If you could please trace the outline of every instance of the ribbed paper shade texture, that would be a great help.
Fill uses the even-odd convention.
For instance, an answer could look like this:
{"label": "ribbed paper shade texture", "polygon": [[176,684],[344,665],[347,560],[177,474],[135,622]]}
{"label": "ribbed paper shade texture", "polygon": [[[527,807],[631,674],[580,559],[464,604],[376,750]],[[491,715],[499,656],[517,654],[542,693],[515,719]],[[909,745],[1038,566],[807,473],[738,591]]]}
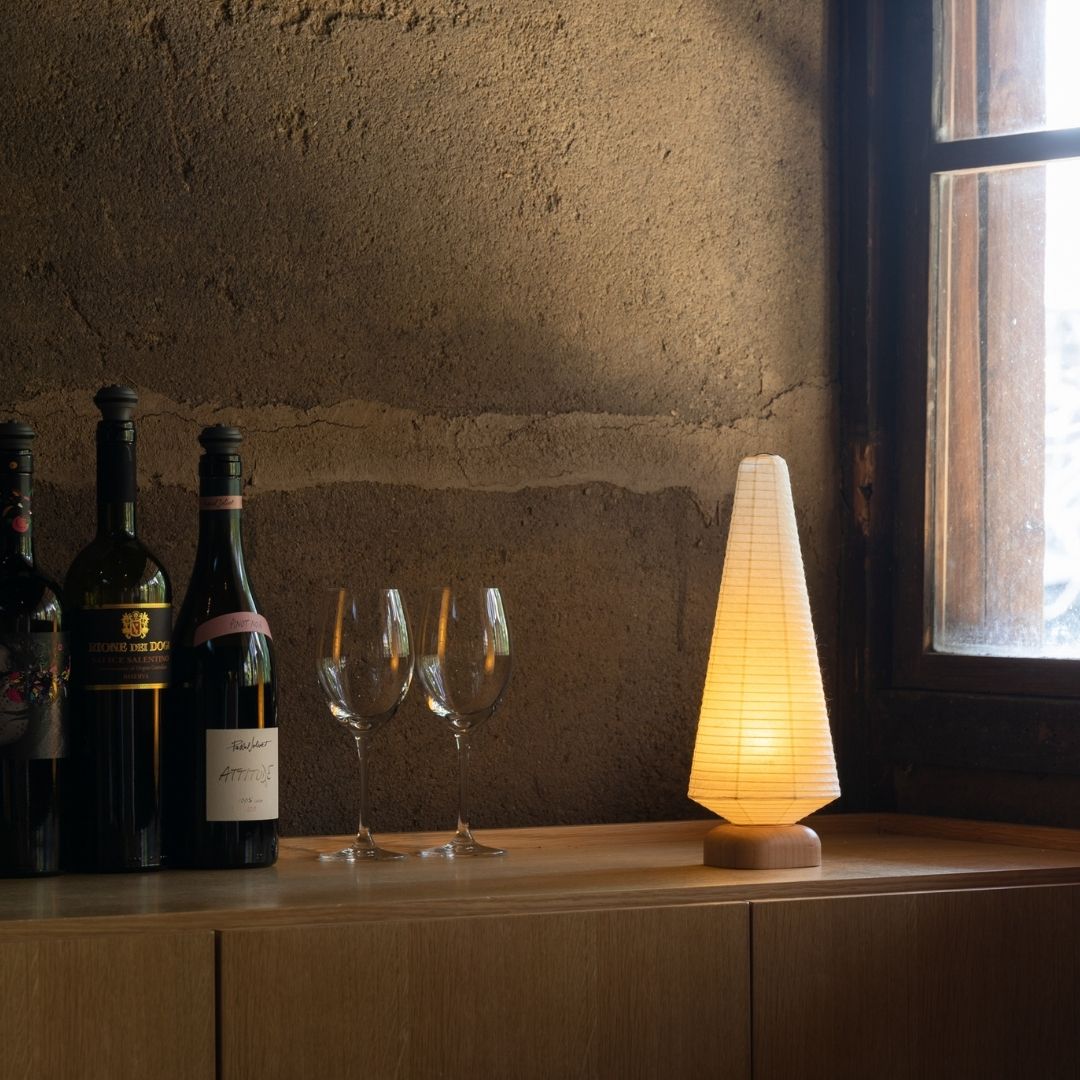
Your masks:
{"label": "ribbed paper shade texture", "polygon": [[690,797],[737,825],[790,825],[840,795],[786,462],[778,456],[763,455],[744,459],[740,464],[689,786]]}

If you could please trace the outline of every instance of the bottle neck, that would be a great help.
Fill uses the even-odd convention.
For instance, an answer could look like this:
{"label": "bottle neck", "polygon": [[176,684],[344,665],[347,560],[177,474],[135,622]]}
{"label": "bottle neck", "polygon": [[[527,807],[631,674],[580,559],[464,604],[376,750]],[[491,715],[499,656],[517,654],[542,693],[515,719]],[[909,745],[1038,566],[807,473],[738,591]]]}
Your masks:
{"label": "bottle neck", "polygon": [[246,584],[241,527],[242,508],[241,483],[239,478],[212,476],[205,476],[200,478],[200,493],[199,536],[195,565],[205,568],[230,566],[238,579],[238,585]]}
{"label": "bottle neck", "polygon": [[134,425],[130,422],[117,422],[103,421],[97,427],[97,503],[99,535],[121,535],[134,536],[136,532],[136,458]]}
{"label": "bottle neck", "polygon": [[10,471],[3,479],[4,486],[0,506],[0,567],[7,570],[34,566],[32,538],[33,534],[31,500],[32,496],[32,474],[28,471]]}
{"label": "bottle neck", "polygon": [[136,536],[136,511],[134,502],[103,502],[99,497],[97,510],[98,514],[98,535],[117,535]]}
{"label": "bottle neck", "polygon": [[225,602],[226,596],[241,609],[253,604],[245,569],[241,535],[242,491],[241,460],[236,452],[208,451],[199,460],[199,497],[200,515],[199,537],[193,581],[202,580],[206,588],[218,592],[218,602]]}
{"label": "bottle neck", "polygon": [[241,529],[241,509],[207,509],[201,506],[199,517],[199,530],[196,562],[212,554],[220,558],[222,554],[227,553],[232,561],[239,569],[243,569],[243,555]]}

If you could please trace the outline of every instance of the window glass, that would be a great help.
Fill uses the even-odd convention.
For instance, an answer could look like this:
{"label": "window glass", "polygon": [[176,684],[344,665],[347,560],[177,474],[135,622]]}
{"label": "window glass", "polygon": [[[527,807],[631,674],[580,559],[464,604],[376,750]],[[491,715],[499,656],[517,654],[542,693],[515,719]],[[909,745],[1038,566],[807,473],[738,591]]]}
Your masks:
{"label": "window glass", "polygon": [[932,212],[928,493],[928,566],[931,603],[929,634],[932,649],[943,652],[1046,657],[1080,657],[1080,201],[1080,158],[1038,164],[936,175],[933,179]]}
{"label": "window glass", "polygon": [[937,0],[934,38],[935,128],[938,140],[951,140],[1080,126],[1080,0]]}

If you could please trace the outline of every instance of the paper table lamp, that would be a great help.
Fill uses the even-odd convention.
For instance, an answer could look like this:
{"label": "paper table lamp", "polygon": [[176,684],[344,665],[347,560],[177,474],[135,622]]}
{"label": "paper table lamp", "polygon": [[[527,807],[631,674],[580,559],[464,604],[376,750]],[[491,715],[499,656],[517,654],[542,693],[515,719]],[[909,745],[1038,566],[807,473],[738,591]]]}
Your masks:
{"label": "paper table lamp", "polygon": [[786,461],[778,456],[759,455],[740,462],[689,785],[689,796],[728,820],[705,835],[704,862],[709,865],[749,868],[814,866],[821,864],[820,841],[812,829],[795,823],[840,795]]}

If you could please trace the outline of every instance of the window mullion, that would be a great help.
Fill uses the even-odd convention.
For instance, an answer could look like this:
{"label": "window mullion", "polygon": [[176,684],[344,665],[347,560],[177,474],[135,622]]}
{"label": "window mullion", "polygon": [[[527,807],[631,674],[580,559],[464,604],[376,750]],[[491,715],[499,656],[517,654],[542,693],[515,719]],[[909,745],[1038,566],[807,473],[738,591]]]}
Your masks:
{"label": "window mullion", "polygon": [[1066,130],[1037,132],[944,142],[933,142],[927,146],[927,173],[952,172],[1038,162],[1080,156],[1080,128]]}

